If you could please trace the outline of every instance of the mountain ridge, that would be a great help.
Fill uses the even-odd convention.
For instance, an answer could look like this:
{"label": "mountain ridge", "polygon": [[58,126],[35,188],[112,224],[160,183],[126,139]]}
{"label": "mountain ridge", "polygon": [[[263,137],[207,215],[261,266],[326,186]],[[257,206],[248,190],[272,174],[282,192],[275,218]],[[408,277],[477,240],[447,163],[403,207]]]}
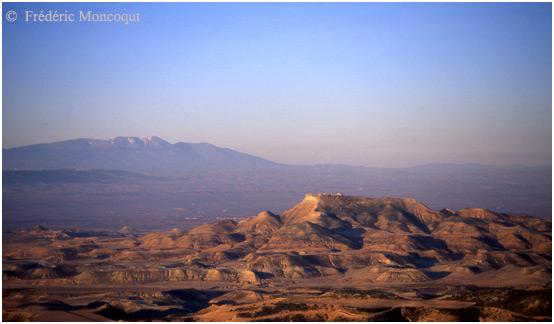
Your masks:
{"label": "mountain ridge", "polygon": [[269,168],[279,164],[262,158],[206,143],[192,143],[180,142],[172,144],[156,136],[146,137],[117,137],[107,140],[84,138],[48,143],[42,143],[6,149],[3,149],[3,169],[77,169],[81,168],[119,170],[134,172],[171,172],[187,170],[237,170]]}
{"label": "mountain ridge", "polygon": [[[92,146],[111,146],[111,140],[95,142],[91,139],[44,144],[38,155],[34,146],[31,153],[25,153],[26,147],[3,150],[3,186],[20,189],[7,191],[4,202],[5,224],[9,222],[15,227],[18,223],[33,224],[32,220],[22,218],[22,211],[30,215],[38,212],[54,226],[58,214],[73,213],[83,218],[104,219],[111,224],[110,215],[113,198],[123,188],[134,191],[138,185],[141,189],[133,195],[126,196],[129,208],[122,212],[122,216],[135,219],[138,214],[147,214],[154,218],[167,214],[168,204],[175,204],[175,196],[190,205],[200,199],[212,203],[195,206],[202,215],[213,215],[212,219],[226,215],[220,211],[228,209],[227,201],[231,195],[239,208],[233,208],[234,216],[244,218],[266,208],[280,213],[296,201],[296,197],[307,192],[344,192],[349,195],[413,197],[436,209],[447,207],[458,209],[474,206],[496,211],[523,213],[547,218],[551,218],[551,168],[490,167],[451,165],[439,168],[377,168],[334,165],[296,166],[268,162],[251,156],[202,143],[192,144],[183,142],[170,145],[156,137],[121,137],[112,139],[114,143],[125,148],[96,148]],[[67,204],[68,194],[82,203],[90,203],[79,198],[72,188],[78,185],[89,191],[95,191],[93,184],[100,184],[107,189],[97,196],[94,211],[76,211],[77,205],[70,209]],[[55,205],[35,195],[30,185],[51,184],[57,188],[47,193]],[[269,198],[273,203],[266,207],[262,202]],[[172,187],[172,195],[163,194]],[[185,192],[195,192],[194,198]],[[70,146],[67,153],[63,145]],[[50,145],[58,148],[52,152]],[[212,192],[222,193],[215,197]]]}
{"label": "mountain ridge", "polygon": [[[258,169],[278,166],[282,167],[305,168],[317,169],[322,171],[351,170],[369,170],[384,169],[399,170],[450,171],[454,170],[462,172],[495,168],[502,168],[507,169],[523,167],[530,168],[552,168],[548,165],[521,166],[517,165],[490,165],[475,163],[430,163],[402,168],[382,168],[360,165],[351,165],[339,163],[331,164],[295,165],[275,162],[253,155],[218,146],[205,142],[192,143],[186,142],[177,142],[173,144],[157,136],[138,137],[134,136],[119,136],[106,140],[90,138],[79,138],[60,141],[33,144],[2,149],[3,153],[3,170],[30,169],[73,169],[86,168],[90,169],[119,170],[134,172],[150,172],[158,170],[164,171],[226,169],[233,170]],[[109,162],[90,155],[92,149],[146,149],[161,152],[167,150],[166,155],[154,157],[150,155],[140,156],[128,156],[124,159],[115,159],[117,163]],[[149,166],[136,162],[137,158],[142,158],[154,165]],[[176,155],[181,155],[181,161],[175,161]],[[164,159],[165,163],[153,163]],[[50,150],[51,154],[46,154],[45,150]],[[77,159],[76,154],[82,155]],[[73,154],[69,150],[76,150]]]}

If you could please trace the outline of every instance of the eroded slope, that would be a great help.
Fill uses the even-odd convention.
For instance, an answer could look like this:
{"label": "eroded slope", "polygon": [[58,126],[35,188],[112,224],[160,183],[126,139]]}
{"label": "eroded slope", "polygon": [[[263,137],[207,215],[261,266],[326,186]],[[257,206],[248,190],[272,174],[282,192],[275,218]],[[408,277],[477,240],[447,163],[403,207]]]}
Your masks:
{"label": "eroded slope", "polygon": [[[133,228],[125,227],[116,232],[92,233],[73,231],[50,230],[39,226],[31,229],[5,233],[3,239],[3,281],[5,289],[17,296],[6,300],[5,309],[11,309],[8,301],[29,303],[27,293],[15,293],[21,289],[28,292],[34,286],[47,287],[72,286],[78,291],[81,287],[104,287],[108,285],[122,285],[121,291],[154,283],[183,287],[211,287],[207,292],[224,287],[229,299],[252,299],[251,317],[211,295],[205,309],[190,307],[176,313],[166,308],[154,307],[153,319],[195,313],[196,319],[213,320],[221,313],[231,312],[236,320],[265,319],[291,320],[298,313],[315,320],[360,320],[387,319],[431,320],[435,315],[444,320],[459,320],[466,318],[454,311],[415,310],[406,302],[379,312],[343,308],[336,314],[354,314],[345,317],[321,318],[317,314],[329,313],[335,303],[292,310],[284,308],[268,315],[266,299],[272,299],[271,306],[280,302],[274,293],[285,287],[360,287],[397,290],[410,285],[414,287],[473,286],[490,287],[525,287],[551,285],[551,221],[522,215],[501,214],[481,209],[433,210],[412,199],[347,197],[337,194],[308,194],[299,204],[279,215],[267,211],[244,221],[225,220],[205,224],[187,232],[177,229],[167,232],[141,235]],[[145,305],[131,309],[98,297],[90,302],[103,302],[89,307],[112,319],[145,319],[135,314]],[[493,303],[478,304],[474,299],[468,299],[480,308],[473,310],[475,318],[506,320],[532,319],[530,314],[517,313],[510,317],[502,317],[494,310],[500,306]],[[180,305],[178,300],[159,302]],[[444,297],[449,294],[435,294],[433,298]],[[464,295],[457,295],[456,300],[464,299]],[[414,300],[425,300],[422,294]],[[251,292],[243,289],[262,289]],[[294,304],[306,304],[296,300]]]}

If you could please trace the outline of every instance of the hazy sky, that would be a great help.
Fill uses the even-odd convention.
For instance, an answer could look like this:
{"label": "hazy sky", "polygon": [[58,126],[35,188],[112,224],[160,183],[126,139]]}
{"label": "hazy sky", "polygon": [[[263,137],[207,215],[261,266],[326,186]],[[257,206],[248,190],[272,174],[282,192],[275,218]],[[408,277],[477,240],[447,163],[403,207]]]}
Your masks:
{"label": "hazy sky", "polygon": [[[106,139],[118,136],[158,136],[172,142],[207,142],[283,163],[302,164],[337,163],[373,166],[409,166],[428,163],[552,164],[552,3],[287,3],[83,4],[3,3],[3,63],[2,138],[3,148],[84,137]],[[127,24],[115,22],[79,22],[79,11],[95,13],[129,14],[139,12],[141,21]],[[25,22],[25,11],[41,12],[75,13],[75,22]],[[19,15],[16,21],[10,23],[5,17],[11,9]]]}

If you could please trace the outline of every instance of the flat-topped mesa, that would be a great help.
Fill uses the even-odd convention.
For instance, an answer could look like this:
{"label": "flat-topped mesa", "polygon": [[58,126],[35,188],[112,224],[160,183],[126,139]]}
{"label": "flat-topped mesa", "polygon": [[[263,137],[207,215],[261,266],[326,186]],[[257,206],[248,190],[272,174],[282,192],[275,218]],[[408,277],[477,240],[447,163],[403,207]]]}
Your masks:
{"label": "flat-topped mesa", "polygon": [[305,195],[305,200],[308,200],[317,201],[322,197],[334,196],[335,197],[341,197],[345,196],[341,193],[309,193]]}
{"label": "flat-topped mesa", "polygon": [[411,198],[392,198],[388,197],[378,198],[373,198],[353,196],[345,196],[340,193],[317,193],[313,194],[306,194],[304,200],[297,205],[281,214],[281,218],[284,224],[293,224],[308,221],[324,227],[333,229],[365,226],[395,232],[399,226],[402,232],[417,233],[429,233],[434,224],[441,221],[447,216],[440,212],[431,209]]}

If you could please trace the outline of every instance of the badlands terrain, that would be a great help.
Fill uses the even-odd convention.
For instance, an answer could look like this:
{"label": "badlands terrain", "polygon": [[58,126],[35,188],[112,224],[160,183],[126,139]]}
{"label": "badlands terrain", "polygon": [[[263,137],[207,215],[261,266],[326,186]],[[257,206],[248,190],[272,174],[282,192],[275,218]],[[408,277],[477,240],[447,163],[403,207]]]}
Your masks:
{"label": "badlands terrain", "polygon": [[187,231],[179,228],[164,232],[142,233],[127,225],[116,231],[96,231],[47,229],[41,226],[3,233],[3,321],[133,321],[152,320],[175,321],[551,321],[552,221],[518,214],[499,213],[477,208],[433,210],[413,199],[397,198],[370,198],[329,194],[307,194],[300,203],[279,215],[266,211],[238,222],[230,219],[207,223]]}

